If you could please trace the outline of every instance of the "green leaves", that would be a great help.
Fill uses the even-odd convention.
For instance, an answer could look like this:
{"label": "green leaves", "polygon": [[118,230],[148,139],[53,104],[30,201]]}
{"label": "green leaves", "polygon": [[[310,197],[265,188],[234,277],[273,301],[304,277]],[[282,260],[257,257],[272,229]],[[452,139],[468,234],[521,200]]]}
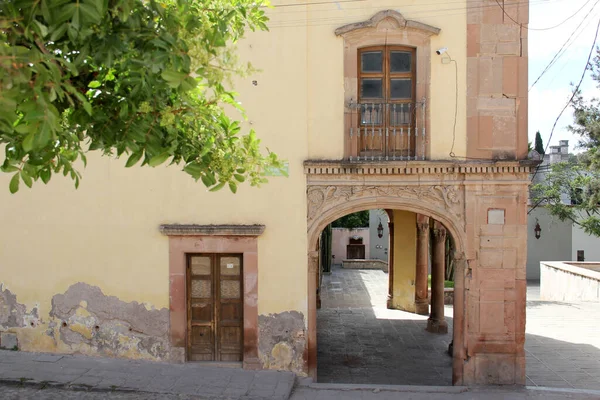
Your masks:
{"label": "green leaves", "polygon": [[143,151],[139,151],[131,154],[126,163],[126,168],[129,168],[133,166],[140,160],[143,155]]}
{"label": "green leaves", "polygon": [[252,130],[244,136],[239,122],[227,116],[223,107],[231,106],[244,114],[233,93],[224,88],[232,77],[252,71],[251,66],[239,63],[231,45],[243,37],[246,31],[267,28],[262,0],[201,0],[156,2],[141,0],[110,2],[103,0],[13,0],[2,4],[0,11],[0,79],[2,86],[0,101],[0,143],[6,150],[0,171],[13,174],[9,187],[11,193],[18,191],[20,182],[29,187],[38,182],[49,183],[54,173],[69,177],[78,188],[81,176],[76,167],[86,163],[84,149],[118,157],[127,154],[126,168],[136,165],[155,167],[169,161],[211,190],[216,191],[228,186],[234,194],[242,182],[255,186],[265,182],[264,171],[282,166],[275,154],[261,151],[260,142]]}
{"label": "green leaves", "polygon": [[584,159],[588,156],[584,153],[577,157],[573,156],[572,161],[553,164],[550,171],[546,173],[542,182],[532,187],[532,193],[535,204],[546,208],[550,214],[563,221],[568,220],[579,226],[587,233],[591,235],[600,236],[600,224],[596,223],[600,220],[600,171],[589,169],[583,166],[577,159]]}
{"label": "green leaves", "polygon": [[155,167],[163,163],[172,155],[167,152],[164,152],[164,153],[157,155],[153,157],[148,161],[148,165],[152,167]]}
{"label": "green leaves", "polygon": [[12,194],[16,193],[18,191],[19,187],[20,178],[19,177],[19,173],[18,173],[14,175],[13,176],[10,181],[9,185],[9,189]]}

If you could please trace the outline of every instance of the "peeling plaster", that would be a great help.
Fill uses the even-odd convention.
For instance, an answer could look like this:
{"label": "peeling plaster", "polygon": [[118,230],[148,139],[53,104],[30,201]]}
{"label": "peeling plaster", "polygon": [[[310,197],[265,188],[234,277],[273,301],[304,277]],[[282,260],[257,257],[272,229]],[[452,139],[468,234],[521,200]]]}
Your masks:
{"label": "peeling plaster", "polygon": [[302,313],[294,311],[275,314],[263,315],[259,315],[259,357],[265,369],[290,370],[301,374],[305,369],[303,357],[306,345],[306,330],[304,317]]}
{"label": "peeling plaster", "polygon": [[53,296],[50,316],[55,320],[49,324],[46,335],[69,346],[73,351],[85,353],[96,353],[101,355],[159,360],[170,360],[170,347],[168,338],[169,316],[168,309],[148,309],[148,305],[135,302],[127,303],[114,296],[106,296],[99,287],[80,282],[70,286],[65,293]]}
{"label": "peeling plaster", "polygon": [[38,307],[33,307],[30,312],[27,312],[27,307],[23,304],[17,302],[17,296],[2,284],[0,284],[0,331],[4,331],[13,328],[36,327],[42,322],[40,321]]}

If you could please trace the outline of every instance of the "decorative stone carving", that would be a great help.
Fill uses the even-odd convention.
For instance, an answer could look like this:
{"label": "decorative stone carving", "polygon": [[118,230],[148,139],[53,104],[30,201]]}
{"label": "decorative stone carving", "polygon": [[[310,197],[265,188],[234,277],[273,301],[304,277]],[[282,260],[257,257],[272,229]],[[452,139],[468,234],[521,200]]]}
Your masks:
{"label": "decorative stone carving", "polygon": [[348,24],[336,29],[335,34],[339,36],[358,30],[368,28],[377,28],[384,20],[391,20],[394,25],[396,25],[395,28],[405,29],[407,28],[419,30],[429,35],[435,35],[439,34],[441,30],[438,28],[412,20],[406,20],[399,12],[392,10],[384,10],[377,13],[368,20],[360,22]]}
{"label": "decorative stone carving", "polygon": [[442,185],[409,185],[369,186],[354,185],[350,186],[316,185],[310,185],[308,191],[308,220],[310,225],[319,214],[332,208],[341,203],[372,197],[377,198],[387,197],[392,198],[400,198],[422,203],[429,203],[440,209],[453,213],[461,224],[463,220],[464,196],[462,189],[458,186]]}

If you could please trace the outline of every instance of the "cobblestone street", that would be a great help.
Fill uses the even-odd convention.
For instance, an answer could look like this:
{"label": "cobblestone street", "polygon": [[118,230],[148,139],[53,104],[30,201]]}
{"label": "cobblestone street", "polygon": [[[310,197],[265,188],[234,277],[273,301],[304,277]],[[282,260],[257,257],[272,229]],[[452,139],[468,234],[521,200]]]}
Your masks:
{"label": "cobblestone street", "polygon": [[[445,312],[450,330],[447,335],[435,335],[425,331],[427,317],[386,308],[388,274],[378,270],[344,270],[335,266],[331,275],[324,276],[321,292],[322,307],[318,312],[318,381],[322,383],[360,383],[410,385],[451,385],[451,359],[446,353],[451,337],[453,306],[445,306]],[[528,291],[526,335],[527,385],[532,386],[600,390],[600,324],[595,316],[600,315],[600,303],[565,303],[541,301],[539,297],[539,285],[529,284]]]}
{"label": "cobblestone street", "polygon": [[388,287],[388,275],[380,270],[345,270],[334,266],[331,275],[324,276],[321,292],[322,307],[318,312],[318,382],[387,384],[396,385],[452,385],[451,357],[446,353],[452,337],[452,308],[447,306],[445,312],[449,325],[449,333],[444,335],[432,334],[426,331],[427,317],[397,310],[389,310],[386,306]]}

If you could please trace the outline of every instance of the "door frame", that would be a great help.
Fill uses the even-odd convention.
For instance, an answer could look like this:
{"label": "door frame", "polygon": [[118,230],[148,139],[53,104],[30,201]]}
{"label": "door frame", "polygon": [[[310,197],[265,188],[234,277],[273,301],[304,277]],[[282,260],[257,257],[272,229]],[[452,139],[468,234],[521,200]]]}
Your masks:
{"label": "door frame", "polygon": [[161,233],[169,237],[169,279],[170,315],[169,334],[171,349],[171,362],[186,362],[187,334],[187,299],[186,286],[187,254],[210,253],[242,254],[243,272],[242,284],[243,296],[243,369],[262,369],[262,364],[258,358],[258,238],[264,231],[264,225],[161,225],[160,229]]}

